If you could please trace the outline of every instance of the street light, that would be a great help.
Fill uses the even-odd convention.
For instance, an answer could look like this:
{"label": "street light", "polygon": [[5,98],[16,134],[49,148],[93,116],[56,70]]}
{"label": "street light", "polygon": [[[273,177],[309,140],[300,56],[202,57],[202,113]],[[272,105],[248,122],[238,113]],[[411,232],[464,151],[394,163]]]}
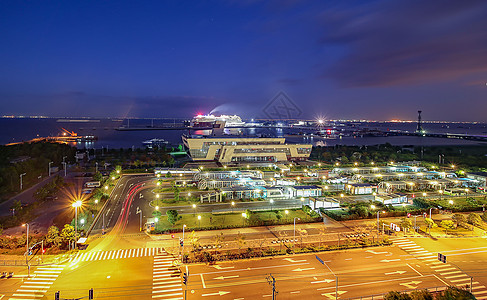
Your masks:
{"label": "street light", "polygon": [[298,217],[294,217],[293,222],[294,223],[293,230],[293,253],[294,251],[296,239],[295,232],[296,223],[296,219],[300,220],[300,218]]}
{"label": "street light", "polygon": [[181,261],[184,263],[183,259],[184,255],[184,246],[185,232],[186,224],[183,224],[182,231],[183,229],[182,234],[182,238],[181,255]]}
{"label": "street light", "polygon": [[158,211],[159,210],[159,206],[157,206],[154,208]]}
{"label": "street light", "polygon": [[426,191],[425,193],[424,191],[422,194],[423,197],[426,197],[427,195]]}
{"label": "street light", "polygon": [[201,227],[201,217],[199,214],[197,217],[199,224],[198,226]]}
{"label": "street light", "polygon": [[196,215],[196,204],[193,204],[192,206],[194,210],[194,214],[192,215]]}
{"label": "street light", "polygon": [[272,200],[274,199],[270,199],[271,209],[272,211],[272,206],[274,201]]}
{"label": "street light", "polygon": [[[75,238],[76,240],[77,232],[77,215],[78,207],[81,207],[82,203],[82,201],[80,200],[78,200],[72,203],[72,207],[76,208],[75,209]],[[75,244],[75,249],[76,247],[76,242]]]}
{"label": "street light", "polygon": [[25,174],[26,176],[26,173],[22,173],[21,175],[20,173],[20,188],[21,192],[23,188],[23,183],[22,178]]}
{"label": "street light", "polygon": [[449,204],[452,205],[453,205],[454,201],[453,203],[453,200],[449,200]]}
{"label": "street light", "polygon": [[30,277],[30,267],[28,258],[29,252],[29,224],[27,223],[22,224],[22,226],[27,228],[26,229],[26,261],[28,268],[28,277]]}
{"label": "street light", "polygon": [[232,211],[233,214],[233,209],[235,205],[235,203],[233,200],[231,203]]}
{"label": "street light", "polygon": [[467,201],[467,197],[469,190],[467,187],[465,190],[465,198]]}
{"label": "street light", "polygon": [[242,213],[243,221],[243,225],[245,225],[245,219],[247,218],[247,214],[244,212]]}
{"label": "street light", "polygon": [[443,192],[445,191],[442,190],[437,191],[439,192],[440,196],[440,200],[441,202]]}
{"label": "street light", "polygon": [[52,162],[49,162],[48,173],[50,178],[51,174],[51,164],[54,162],[50,161]]}
{"label": "street light", "polygon": [[108,190],[108,186],[105,186],[105,190]]}

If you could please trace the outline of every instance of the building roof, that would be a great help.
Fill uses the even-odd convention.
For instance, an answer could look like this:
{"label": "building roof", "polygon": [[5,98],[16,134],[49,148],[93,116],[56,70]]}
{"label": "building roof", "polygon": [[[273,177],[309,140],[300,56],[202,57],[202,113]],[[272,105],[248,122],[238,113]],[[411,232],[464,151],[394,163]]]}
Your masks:
{"label": "building roof", "polygon": [[315,185],[304,186],[302,185],[296,185],[292,187],[297,190],[312,189],[319,189],[321,188]]}

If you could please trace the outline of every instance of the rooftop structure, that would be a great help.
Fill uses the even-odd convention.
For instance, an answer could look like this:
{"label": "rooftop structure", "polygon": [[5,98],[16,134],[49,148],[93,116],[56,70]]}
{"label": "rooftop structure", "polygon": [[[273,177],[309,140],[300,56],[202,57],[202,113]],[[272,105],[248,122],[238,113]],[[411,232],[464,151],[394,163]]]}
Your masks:
{"label": "rooftop structure", "polygon": [[300,160],[305,160],[309,157],[312,148],[312,144],[285,144],[285,138],[269,138],[247,137],[191,137],[183,135],[182,139],[185,146],[189,151],[191,158],[195,161],[217,161],[221,163],[245,163],[250,162],[269,163]]}

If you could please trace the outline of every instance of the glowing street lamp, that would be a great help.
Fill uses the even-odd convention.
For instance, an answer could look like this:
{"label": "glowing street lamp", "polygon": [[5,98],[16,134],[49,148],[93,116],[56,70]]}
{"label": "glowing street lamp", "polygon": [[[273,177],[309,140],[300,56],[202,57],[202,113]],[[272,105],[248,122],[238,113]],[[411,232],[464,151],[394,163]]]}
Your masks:
{"label": "glowing street lamp", "polygon": [[26,223],[21,225],[26,228],[26,261],[28,268],[28,277],[30,277],[30,266],[28,258],[29,252],[29,225],[30,224]]}
{"label": "glowing street lamp", "polygon": [[108,186],[103,187],[106,189],[104,190],[108,190]]}
{"label": "glowing street lamp", "polygon": [[241,214],[243,218],[243,225],[245,225],[245,221],[247,217],[247,214],[244,212]]}
{"label": "glowing street lamp", "polygon": [[192,215],[196,215],[196,204],[193,204],[192,206],[194,210],[194,214]]}
{"label": "glowing street lamp", "polygon": [[449,200],[449,204],[452,205],[454,204],[453,200]]}
{"label": "glowing street lamp", "polygon": [[424,192],[422,193],[423,197],[426,197],[427,195],[428,194]]}
{"label": "glowing street lamp", "polygon": [[232,211],[233,214],[233,209],[235,205],[235,203],[233,200],[231,203]]}
{"label": "glowing street lamp", "polygon": [[199,225],[197,226],[201,227],[201,217],[199,214],[197,217]]}
{"label": "glowing street lamp", "polygon": [[157,206],[154,208],[158,211],[159,210],[159,206]]}

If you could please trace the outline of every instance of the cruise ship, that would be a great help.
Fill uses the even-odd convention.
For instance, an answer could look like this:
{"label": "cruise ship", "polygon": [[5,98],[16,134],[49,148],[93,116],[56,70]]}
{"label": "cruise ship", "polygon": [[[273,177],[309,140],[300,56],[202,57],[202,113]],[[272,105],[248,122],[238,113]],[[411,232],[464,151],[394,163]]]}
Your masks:
{"label": "cruise ship", "polygon": [[211,115],[198,115],[191,120],[191,127],[206,127],[204,128],[212,127],[217,122],[225,122],[225,127],[241,127],[245,126],[245,122],[242,121],[241,117],[234,115],[224,115],[216,116],[209,114]]}

